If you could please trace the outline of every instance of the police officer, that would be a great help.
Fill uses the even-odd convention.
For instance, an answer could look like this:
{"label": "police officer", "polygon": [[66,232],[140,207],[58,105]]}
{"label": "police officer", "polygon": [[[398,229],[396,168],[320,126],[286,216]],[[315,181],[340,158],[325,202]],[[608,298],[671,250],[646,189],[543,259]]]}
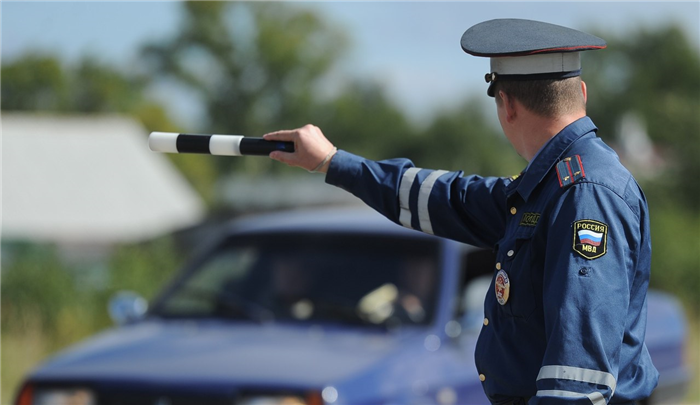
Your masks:
{"label": "police officer", "polygon": [[461,43],[463,50],[472,55],[490,58],[491,70],[486,76],[488,95],[495,98],[497,114],[503,130],[514,149],[530,163],[519,176],[508,178],[465,176],[461,173],[417,168],[408,160],[371,161],[335,148],[315,125],[265,135],[265,139],[295,142],[296,153],[274,152],[269,157],[288,164],[326,173],[326,182],[349,191],[392,220],[406,227],[496,250],[490,294],[486,296],[484,319],[475,354],[477,371],[488,399],[497,404],[608,404],[634,403],[649,397],[659,378],[644,344],[651,247],[647,203],[640,187],[619,161],[617,155],[597,137],[597,128],[586,114],[586,85],[580,78],[580,51],[606,48],[605,42],[595,36],[552,24],[518,19],[497,19],[478,24],[465,31]]}

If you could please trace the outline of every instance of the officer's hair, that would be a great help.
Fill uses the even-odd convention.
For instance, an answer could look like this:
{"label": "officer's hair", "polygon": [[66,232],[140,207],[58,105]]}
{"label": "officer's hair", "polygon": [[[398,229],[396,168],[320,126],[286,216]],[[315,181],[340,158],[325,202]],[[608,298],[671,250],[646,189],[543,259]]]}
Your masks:
{"label": "officer's hair", "polygon": [[502,101],[497,92],[502,91],[508,95],[517,99],[530,111],[543,117],[552,118],[585,110],[585,102],[581,88],[581,78],[577,76],[565,79],[543,80],[508,81],[497,81],[494,88],[496,101],[499,105]]}

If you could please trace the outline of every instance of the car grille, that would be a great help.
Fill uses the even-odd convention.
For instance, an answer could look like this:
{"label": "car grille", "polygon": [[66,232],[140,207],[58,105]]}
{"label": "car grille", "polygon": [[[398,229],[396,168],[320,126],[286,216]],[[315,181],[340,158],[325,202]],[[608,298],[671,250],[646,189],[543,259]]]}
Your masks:
{"label": "car grille", "polygon": [[112,381],[91,385],[96,397],[96,405],[235,405],[240,394],[236,388],[227,384],[192,384],[188,383],[176,384],[162,384],[139,381]]}
{"label": "car grille", "polygon": [[97,405],[234,405],[237,403],[235,396],[226,396],[206,395],[200,394],[196,395],[176,394],[171,395],[165,394],[160,394],[116,393],[113,392],[109,393],[98,393],[98,398]]}

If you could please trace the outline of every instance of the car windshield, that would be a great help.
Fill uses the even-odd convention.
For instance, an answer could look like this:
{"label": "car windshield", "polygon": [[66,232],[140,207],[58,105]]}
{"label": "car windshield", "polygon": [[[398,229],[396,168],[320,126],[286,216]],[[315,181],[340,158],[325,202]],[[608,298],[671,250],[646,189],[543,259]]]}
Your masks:
{"label": "car windshield", "polygon": [[282,320],[296,322],[338,322],[362,325],[385,326],[430,323],[433,314],[438,283],[438,248],[436,240],[423,238],[379,237],[375,235],[355,234],[295,233],[282,234],[249,235],[231,238],[221,245],[198,266],[178,280],[156,305],[151,313],[165,317],[208,317],[262,321]]}

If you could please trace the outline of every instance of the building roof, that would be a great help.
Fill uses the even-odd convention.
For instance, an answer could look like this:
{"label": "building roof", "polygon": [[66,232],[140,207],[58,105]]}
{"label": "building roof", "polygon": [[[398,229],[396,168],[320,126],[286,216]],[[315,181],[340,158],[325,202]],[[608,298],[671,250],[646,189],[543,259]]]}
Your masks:
{"label": "building roof", "polygon": [[25,240],[45,242],[98,244],[147,240],[200,222],[205,214],[205,207],[201,198],[164,155],[151,152],[147,145],[147,131],[136,121],[121,116],[105,115],[71,116],[3,113],[1,118],[2,128],[2,236],[4,240]]}

